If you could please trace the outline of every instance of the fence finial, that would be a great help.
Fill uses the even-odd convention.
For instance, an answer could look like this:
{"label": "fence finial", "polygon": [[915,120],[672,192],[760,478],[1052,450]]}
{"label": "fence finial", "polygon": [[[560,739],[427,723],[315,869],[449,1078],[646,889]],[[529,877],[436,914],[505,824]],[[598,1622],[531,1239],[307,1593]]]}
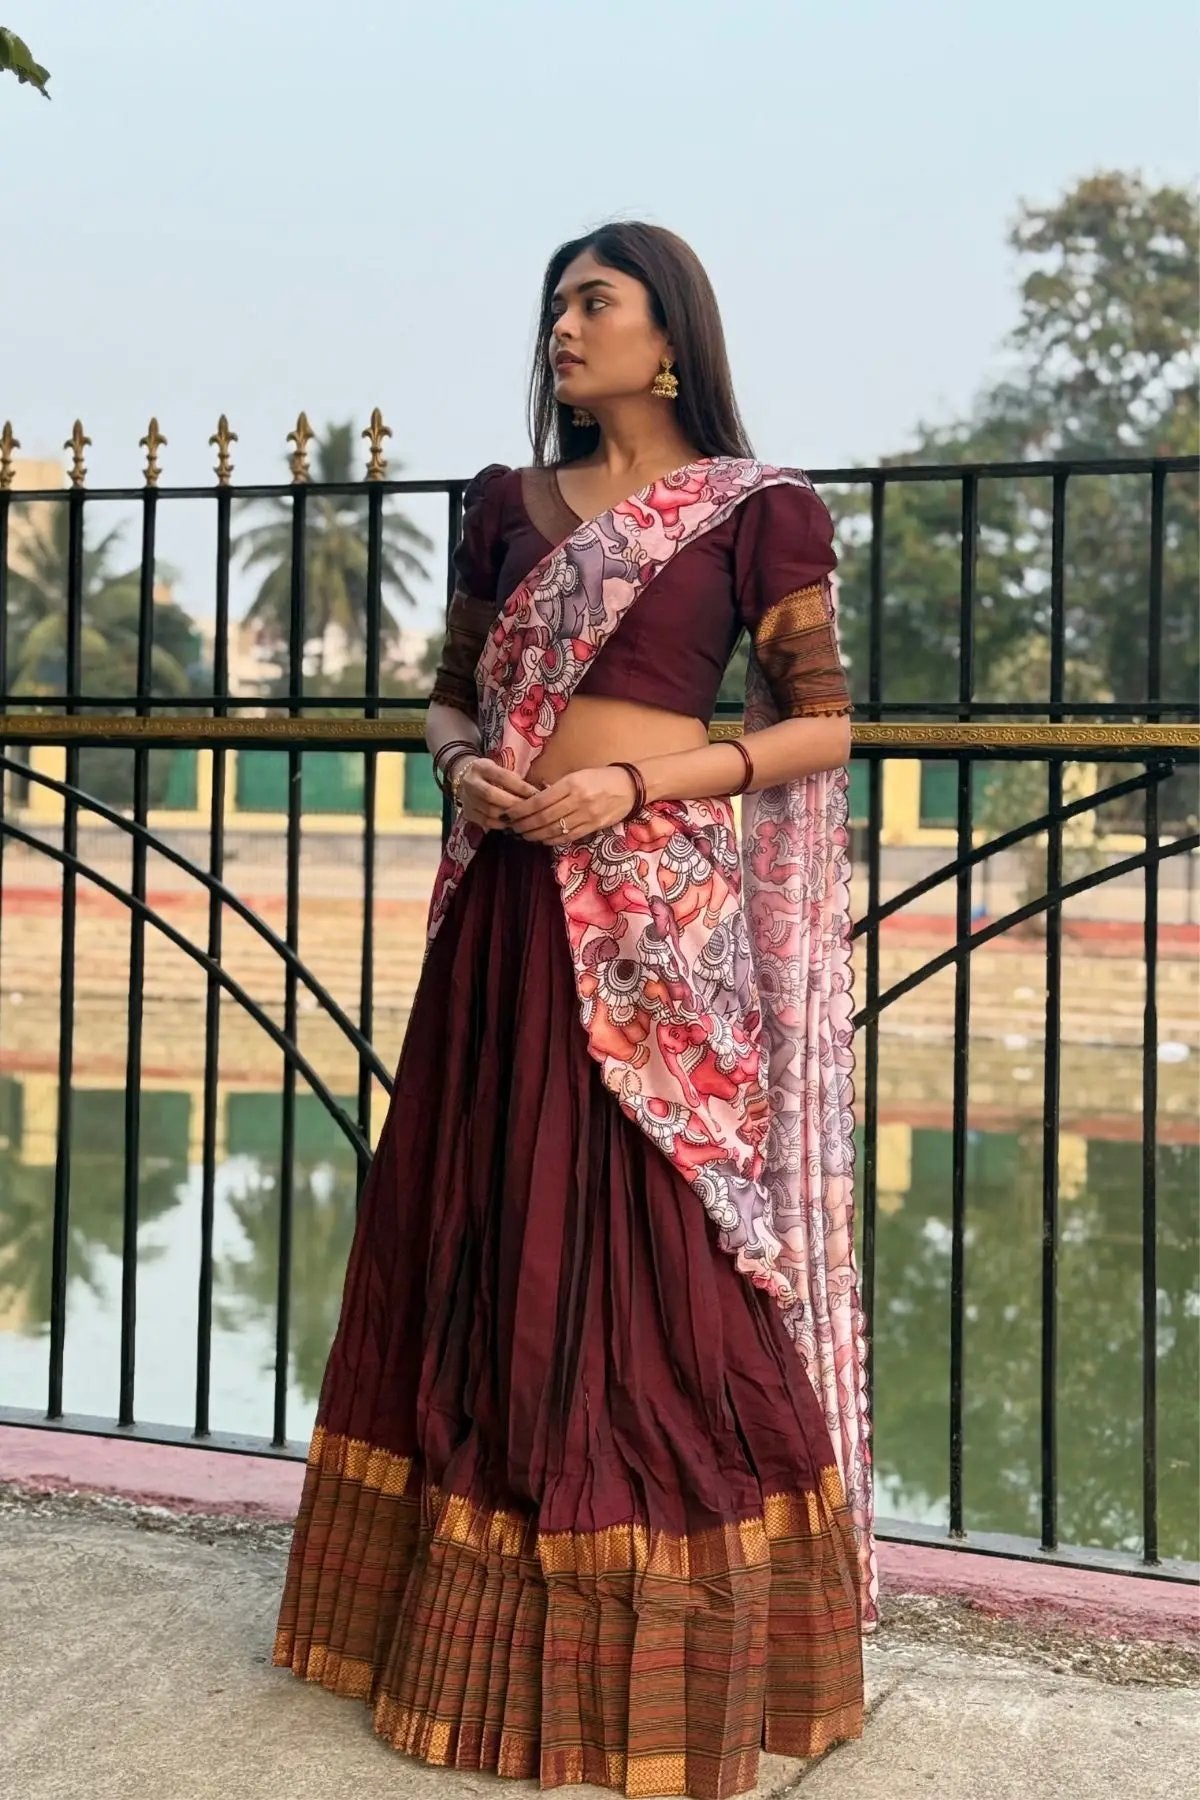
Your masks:
{"label": "fence finial", "polygon": [[64,444],[63,448],[72,452],[72,465],[70,471],[70,479],[73,486],[82,487],[86,482],[86,466],[84,458],[84,450],[92,446],[92,441],[85,433],[81,422],[78,418],[74,424],[71,436]]}
{"label": "fence finial", "polygon": [[238,434],[230,430],[226,414],[222,413],[219,419],[216,432],[208,440],[209,444],[217,449],[218,455],[215,470],[219,485],[224,486],[229,484],[232,472],[232,463],[230,453],[230,446],[238,441]]}
{"label": "fence finial", "polygon": [[360,434],[368,442],[370,451],[367,465],[366,476],[367,481],[378,481],[386,478],[387,468],[387,460],[383,451],[383,439],[392,437],[392,430],[384,423],[380,407],[372,410],[369,426]]}
{"label": "fence finial", "polygon": [[304,483],[310,479],[310,472],[307,446],[315,435],[304,411],[301,410],[294,430],[288,434],[288,441],[295,446],[294,452],[289,460],[294,483]]}
{"label": "fence finial", "polygon": [[8,491],[12,486],[15,474],[13,452],[21,447],[20,442],[14,437],[11,422],[6,420],[0,430],[0,491]]}
{"label": "fence finial", "polygon": [[159,450],[167,446],[167,441],[160,431],[157,418],[152,417],[149,423],[147,434],[139,442],[139,446],[147,451],[145,472],[145,482],[148,487],[154,487],[158,485],[160,474],[158,459]]}

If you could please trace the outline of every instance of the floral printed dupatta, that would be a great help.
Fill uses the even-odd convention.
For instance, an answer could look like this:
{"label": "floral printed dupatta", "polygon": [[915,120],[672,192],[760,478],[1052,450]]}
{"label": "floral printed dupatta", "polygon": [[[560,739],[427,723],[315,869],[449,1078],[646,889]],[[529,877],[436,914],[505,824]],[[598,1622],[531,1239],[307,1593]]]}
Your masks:
{"label": "floral printed dupatta", "polygon": [[[695,1189],[742,1272],[775,1297],[825,1414],[858,1543],[863,1626],[877,1619],[864,1338],[852,1228],[852,1075],[846,771],[816,774],[743,799],[741,855],[728,800],[658,802],[622,823],[553,851],[588,1044],[614,1097]],[[804,474],[743,459],[715,457],[678,470],[579,528],[540,563],[504,603],[477,666],[483,752],[524,776],[544,746],[580,678],[638,596],[677,552],[720,523],[749,495],[776,484],[809,485]],[[436,881],[428,931],[434,937],[483,833],[457,820]],[[759,729],[779,717],[765,680],[752,658],[746,705],[747,729]]]}

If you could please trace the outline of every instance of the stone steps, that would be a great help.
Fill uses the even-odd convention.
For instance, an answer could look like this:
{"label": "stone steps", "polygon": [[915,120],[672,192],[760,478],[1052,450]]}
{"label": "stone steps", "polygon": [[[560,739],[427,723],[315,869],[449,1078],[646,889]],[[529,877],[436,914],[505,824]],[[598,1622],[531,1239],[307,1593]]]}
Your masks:
{"label": "stone steps", "polygon": [[[1144,1010],[1144,969],[1140,956],[1099,955],[1068,941],[1063,966],[1064,1035],[1076,1043],[1140,1044]],[[1031,1048],[1041,1043],[1044,1026],[1044,954],[1039,945],[1015,950],[982,949],[972,964],[971,1014],[973,1035],[1027,1040]],[[7,915],[3,921],[0,991],[44,998],[57,995],[61,927],[56,908]],[[128,918],[85,908],[80,913],[76,978],[76,1002],[125,1003],[128,992]],[[424,904],[414,901],[377,919],[374,998],[376,1009],[408,1008],[422,967]],[[361,923],[340,907],[331,919],[310,918],[301,934],[300,950],[313,974],[353,1016],[358,1009]],[[223,959],[227,971],[273,1013],[283,1002],[283,969],[276,953],[238,919],[226,919]],[[1159,968],[1159,1036],[1200,1049],[1200,968],[1194,959],[1164,957]],[[953,971],[944,970],[885,1011],[881,1027],[890,1035],[941,1040],[953,1029]],[[148,931],[144,993],[148,1005],[179,1004],[201,997],[204,973],[152,928]],[[881,951],[881,984],[884,991],[937,955],[944,941],[892,943],[885,937]],[[207,937],[206,911],[190,906],[169,912],[170,921],[202,949]],[[856,946],[856,993],[861,1001],[866,983],[862,943]],[[318,1004],[301,988],[302,1015]]]}

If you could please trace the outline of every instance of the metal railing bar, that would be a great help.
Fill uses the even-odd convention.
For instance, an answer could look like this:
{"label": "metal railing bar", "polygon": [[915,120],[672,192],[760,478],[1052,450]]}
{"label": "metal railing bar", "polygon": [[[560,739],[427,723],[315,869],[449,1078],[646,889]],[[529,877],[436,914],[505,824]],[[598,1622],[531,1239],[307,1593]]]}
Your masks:
{"label": "metal railing bar", "polygon": [[1162,668],[1165,543],[1165,470],[1157,465],[1151,475],[1150,560],[1148,592],[1149,604],[1146,694],[1148,703],[1154,704],[1161,698]]}
{"label": "metal railing bar", "polygon": [[[376,864],[378,753],[369,748],[363,756],[362,893],[362,926],[360,960],[359,1028],[363,1039],[369,1042],[373,1028]],[[382,608],[382,545],[383,523],[382,497],[376,483],[367,500],[367,589],[364,685],[368,694],[375,697],[379,688]],[[361,1134],[369,1140],[371,1133],[372,1076],[369,1063],[360,1055],[358,1081],[358,1117]],[[379,717],[373,698],[367,717]],[[366,1170],[360,1169],[358,1192],[360,1197]]]}
{"label": "metal railing bar", "polygon": [[[464,507],[464,497],[462,492],[448,496],[448,543],[453,546],[458,544],[461,539]],[[449,838],[453,821],[453,808],[451,794],[443,788],[440,827],[441,842],[444,850]],[[447,618],[456,582],[456,574],[452,554],[446,565],[445,600]]]}
{"label": "metal railing bar", "polygon": [[[1061,1077],[1062,973],[1062,907],[1057,898],[1047,907],[1043,1081],[1040,1433],[1041,1437],[1041,1547],[1053,1550],[1058,1538],[1057,1510],[1058,1426],[1057,1410],[1058,1326],[1058,1207]],[[1051,549],[1050,692],[1052,704],[1063,699],[1065,673],[1065,541],[1067,474],[1058,472],[1053,479]],[[1063,831],[1059,815],[1063,809],[1063,763],[1056,757],[1047,766],[1047,823],[1046,884],[1049,895],[1057,895],[1063,880]]]}
{"label": "metal railing bar", "polygon": [[[952,1063],[951,1176],[951,1243],[949,1345],[949,1519],[951,1536],[960,1536],[964,1529],[965,1264],[970,1036],[969,1031],[972,966],[969,957],[960,954],[954,961],[955,980]],[[974,689],[974,607],[979,527],[979,494],[977,477],[968,474],[961,485],[961,557],[959,615],[959,682],[960,718],[968,718]],[[972,763],[963,756],[957,766],[957,866],[955,876],[956,944],[961,947],[970,938],[974,871],[968,859],[973,843]]]}
{"label": "metal railing bar", "polygon": [[[53,1416],[62,1411],[68,1269],[75,1009],[75,957],[77,918],[76,874],[78,839],[76,803],[68,796],[64,801],[62,828],[62,919],[60,945],[58,1079],[52,1239],[48,1373],[48,1413]],[[77,485],[70,489],[68,523],[67,654],[67,686],[76,693],[81,686],[84,525],[84,494]],[[69,744],[66,754],[67,785],[78,787],[79,749]],[[5,835],[13,835],[14,828],[4,820]]]}
{"label": "metal railing bar", "polygon": [[[297,695],[275,692],[234,695],[195,693],[150,701],[150,717],[167,719],[184,714],[214,710],[223,716],[232,709],[285,711],[289,708],[368,715],[400,712],[424,717],[430,703],[427,696],[371,693]],[[990,719],[1028,721],[1032,715],[1046,715],[1032,722],[1070,724],[1094,721],[1121,724],[1187,723],[1195,719],[1197,706],[1181,699],[1092,701],[1071,699],[1059,703],[991,700],[977,697],[971,705],[971,719],[980,724]],[[135,709],[140,702],[137,694],[70,695],[60,692],[7,693],[0,686],[0,726],[6,709],[24,706],[33,709],[30,718],[51,718],[69,702],[83,715],[90,709],[97,718],[120,717],[119,709]],[[917,707],[910,701],[880,701],[866,709],[872,723],[917,723],[956,720],[962,709],[958,700],[928,700]],[[739,724],[743,713],[737,702],[718,702],[712,717],[716,727]],[[161,714],[153,712],[156,705],[170,710]]]}
{"label": "metal railing bar", "polygon": [[[1145,1559],[1152,1563],[1158,1561],[1157,1272],[1157,1198],[1158,1020],[1157,997],[1159,893],[1158,864],[1147,861],[1145,868],[1144,935],[1145,997],[1142,1043],[1143,1069],[1142,1104],[1142,1389],[1143,1535]],[[1147,699],[1152,702],[1159,697],[1162,678],[1163,602],[1165,534],[1165,473],[1156,466],[1151,475],[1149,612],[1146,681]],[[1160,843],[1159,790],[1150,787],[1145,798],[1145,831],[1147,845]]]}
{"label": "metal railing bar", "polygon": [[[1106,458],[916,464],[858,465],[810,468],[806,472],[815,485],[860,486],[880,480],[899,485],[926,482],[957,482],[966,478],[999,479],[1049,477],[1062,470],[1081,475],[1148,475],[1158,469],[1166,473],[1194,473],[1200,470],[1200,459],[1190,454],[1159,457],[1110,457]],[[470,478],[387,478],[376,484],[386,496],[464,493]],[[245,483],[232,490],[237,499],[246,501],[289,497],[294,489],[289,483]],[[211,484],[160,485],[158,491],[164,499],[212,500],[221,489]],[[361,495],[369,485],[361,479],[343,482],[308,482],[309,492],[330,497]],[[144,494],[143,487],[89,487],[85,490],[90,500],[139,502]],[[64,502],[64,488],[21,489],[21,502]]]}
{"label": "metal railing bar", "polygon": [[[145,973],[145,923],[136,906],[129,915],[129,962],[123,1150],[123,1187],[118,1424],[130,1424],[134,1416],[140,1177],[141,1080]],[[140,716],[146,716],[152,684],[157,495],[149,484],[143,498],[137,634],[137,684]],[[144,827],[149,813],[149,749],[136,747],[133,754],[133,823]],[[134,833],[131,846],[131,893],[135,901],[146,902],[148,864],[146,835]]]}
{"label": "metal railing bar", "polygon": [[1200,1584],[1200,1563],[1189,1559],[1169,1559],[1150,1566],[1135,1552],[1107,1549],[1099,1546],[1060,1544],[1055,1551],[1045,1551],[1035,1538],[996,1532],[965,1532],[962,1539],[950,1538],[942,1528],[882,1517],[876,1519],[876,1535],[883,1541],[954,1550],[1057,1567],[1093,1569],[1138,1579],[1163,1580],[1190,1586]]}
{"label": "metal railing bar", "polygon": [[[1159,857],[1147,858],[1144,865],[1144,936],[1145,995],[1142,1041],[1142,1155],[1141,1159],[1142,1281],[1142,1386],[1143,1538],[1145,1559],[1152,1563],[1158,1560],[1158,1476],[1157,1360],[1158,1319],[1157,1243],[1158,1231],[1157,1198],[1158,1017],[1157,998],[1159,895]],[[1145,797],[1145,827],[1147,847],[1159,848],[1159,791],[1151,785]]]}
{"label": "metal railing bar", "polygon": [[[286,1441],[287,1378],[290,1350],[290,1320],[292,1249],[294,1215],[296,1082],[294,1069],[285,1062],[282,1085],[273,1414],[273,1442]],[[284,966],[284,1033],[290,1042],[298,1041],[298,994],[295,971],[299,939],[299,868],[301,832],[303,759],[299,750],[289,747],[285,855],[285,940],[292,955]],[[306,527],[308,494],[299,477],[292,493],[292,514],[288,678],[292,692],[299,697],[303,693],[307,598]]]}
{"label": "metal railing bar", "polygon": [[[213,1243],[215,1224],[220,1052],[220,984],[211,972],[206,974],[200,1235],[198,1279],[194,1426],[198,1437],[210,1431],[212,1330],[214,1286]],[[214,966],[220,964],[223,952],[224,826],[228,764],[225,749],[212,750],[209,838],[207,952]],[[222,695],[228,687],[228,656],[231,541],[231,495],[223,490],[217,496],[215,564],[215,617],[213,678],[218,716],[223,716]]]}

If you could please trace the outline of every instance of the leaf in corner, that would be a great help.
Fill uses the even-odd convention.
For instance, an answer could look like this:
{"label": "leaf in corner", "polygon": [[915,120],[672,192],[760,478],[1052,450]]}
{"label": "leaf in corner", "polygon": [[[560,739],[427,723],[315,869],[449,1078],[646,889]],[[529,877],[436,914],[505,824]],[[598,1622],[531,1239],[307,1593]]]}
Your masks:
{"label": "leaf in corner", "polygon": [[32,85],[48,100],[47,84],[50,78],[49,71],[36,62],[24,41],[9,29],[0,27],[0,72],[8,70],[15,74],[19,83]]}

